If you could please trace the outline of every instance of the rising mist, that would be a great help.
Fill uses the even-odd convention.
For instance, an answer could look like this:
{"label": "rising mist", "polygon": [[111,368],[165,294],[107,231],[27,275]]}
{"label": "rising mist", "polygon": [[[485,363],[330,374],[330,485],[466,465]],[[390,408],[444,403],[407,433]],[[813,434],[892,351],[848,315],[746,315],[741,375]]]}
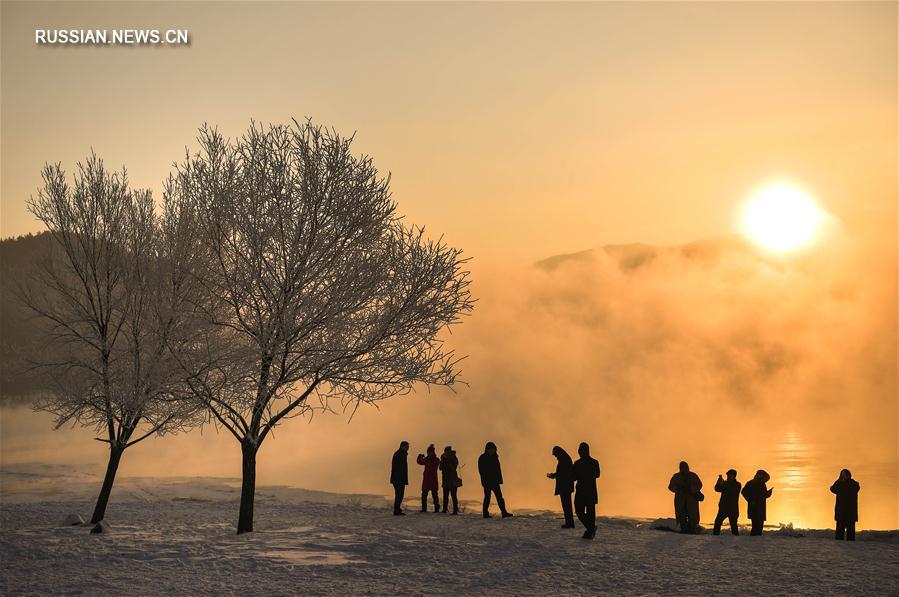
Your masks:
{"label": "rising mist", "polygon": [[[831,525],[832,501],[827,488],[842,467],[849,467],[862,484],[860,527],[897,528],[896,294],[895,259],[886,247],[854,242],[846,234],[834,233],[825,248],[786,259],[766,255],[738,239],[728,238],[663,249],[640,245],[609,246],[520,267],[474,267],[477,309],[451,337],[452,344],[469,356],[462,367],[468,388],[419,392],[358,411],[350,423],[348,413],[320,413],[288,423],[265,446],[259,469],[260,484],[285,484],[326,490],[387,493],[389,455],[402,438],[411,441],[413,455],[431,444],[455,446],[462,462],[462,499],[480,499],[475,460],[488,439],[499,444],[510,508],[556,508],[547,472],[553,469],[552,446],[559,443],[573,453],[578,441],[588,441],[601,463],[600,514],[655,517],[670,514],[671,498],[665,487],[679,460],[687,459],[705,482],[704,522],[714,516],[714,476],[733,466],[746,481],[758,467],[769,470],[775,490],[769,520],[816,526]],[[238,475],[236,448],[227,437],[210,429],[152,441],[134,450],[123,466],[122,475]],[[49,420],[41,414],[6,410],[2,453],[5,463],[32,461],[76,463],[89,468],[103,462],[103,447],[82,430],[49,431]],[[418,476],[413,463],[411,495]]]}

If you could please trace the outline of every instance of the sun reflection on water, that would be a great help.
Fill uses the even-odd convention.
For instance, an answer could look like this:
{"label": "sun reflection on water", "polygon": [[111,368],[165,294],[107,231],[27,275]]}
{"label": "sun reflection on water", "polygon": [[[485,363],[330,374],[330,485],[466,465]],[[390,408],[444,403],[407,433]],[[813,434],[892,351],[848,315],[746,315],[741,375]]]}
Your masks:
{"label": "sun reflection on water", "polygon": [[770,503],[771,514],[768,521],[778,521],[789,522],[798,527],[807,526],[806,522],[810,517],[807,511],[810,475],[816,454],[812,446],[804,442],[796,431],[788,431],[774,447],[773,454],[774,469],[770,471],[772,479],[769,485],[776,488],[773,497],[777,498]]}

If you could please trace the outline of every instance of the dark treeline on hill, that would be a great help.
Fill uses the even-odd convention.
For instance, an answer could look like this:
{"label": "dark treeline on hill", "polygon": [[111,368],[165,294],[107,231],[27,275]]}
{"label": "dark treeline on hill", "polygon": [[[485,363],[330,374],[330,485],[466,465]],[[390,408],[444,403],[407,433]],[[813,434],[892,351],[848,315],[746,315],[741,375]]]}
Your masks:
{"label": "dark treeline on hill", "polygon": [[20,282],[34,275],[40,261],[50,254],[53,239],[47,232],[0,240],[0,329],[0,404],[30,404],[34,396],[42,390],[41,376],[32,370],[31,355],[41,349],[41,334],[35,333],[40,324],[17,296]]}

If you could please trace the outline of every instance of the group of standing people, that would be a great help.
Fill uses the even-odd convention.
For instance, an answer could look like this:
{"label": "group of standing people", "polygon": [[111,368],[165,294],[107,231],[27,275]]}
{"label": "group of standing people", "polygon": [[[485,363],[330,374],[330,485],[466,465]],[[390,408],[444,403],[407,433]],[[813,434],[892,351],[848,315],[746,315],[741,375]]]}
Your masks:
{"label": "group of standing people", "polygon": [[[717,514],[712,533],[718,536],[725,518],[729,521],[732,534],[738,535],[739,499],[741,495],[747,501],[748,515],[752,523],[750,535],[761,535],[766,515],[766,502],[772,495],[774,489],[766,486],[771,476],[764,470],[758,470],[754,477],[743,486],[737,479],[737,470],[731,469],[726,472],[726,479],[719,474],[714,489],[720,494]],[[699,525],[699,503],[705,499],[701,491],[702,483],[698,475],[690,470],[687,462],[681,461],[679,465],[679,471],[672,476],[668,488],[674,495],[675,516],[681,532],[691,534],[697,532]]]}
{"label": "group of standing people", "polygon": [[[596,521],[596,506],[598,502],[597,480],[600,476],[599,462],[590,456],[590,448],[586,442],[582,442],[578,449],[579,460],[573,462],[567,452],[561,446],[554,446],[552,453],[557,459],[556,472],[548,473],[547,477],[555,480],[555,495],[559,495],[565,520],[561,528],[574,528],[573,511],[586,529],[583,535],[584,539],[594,539],[597,530]],[[572,493],[574,498],[572,510]]]}
{"label": "group of standing people", "polygon": [[[582,538],[591,539],[596,535],[596,506],[598,502],[597,480],[600,476],[599,462],[590,455],[589,445],[583,441],[578,448],[578,460],[574,462],[562,447],[554,446],[551,453],[557,460],[556,470],[546,475],[555,481],[555,495],[559,495],[564,518],[563,528],[575,528],[575,514],[586,529]],[[767,487],[771,475],[761,468],[744,486],[737,479],[737,470],[731,469],[724,475],[719,474],[714,489],[719,494],[718,509],[713,528],[713,535],[720,535],[722,525],[727,519],[733,535],[739,535],[738,522],[741,496],[747,501],[747,516],[751,521],[750,536],[761,535],[766,518],[767,500],[772,497],[773,487]],[[454,515],[459,513],[458,488],[462,486],[458,458],[451,446],[446,446],[442,454],[437,456],[435,446],[431,443],[424,454],[418,454],[416,461],[423,469],[421,492],[421,512],[428,512],[428,496],[432,499],[434,512],[441,512],[438,491],[442,483],[442,512],[446,514],[451,498]],[[700,519],[699,504],[704,500],[702,479],[681,460],[678,472],[671,477],[668,488],[673,494],[676,520],[682,533],[692,534],[698,532]],[[836,495],[835,511],[836,539],[854,541],[858,510],[859,483],[853,479],[848,469],[843,469],[829,490]],[[493,442],[488,442],[478,460],[478,470],[484,495],[482,513],[484,518],[490,518],[489,507],[494,496],[503,518],[514,516],[507,509],[501,487],[503,479],[497,448]],[[406,487],[409,483],[408,466],[409,443],[403,440],[392,458],[390,481],[394,488],[394,515],[404,515],[402,504]]]}
{"label": "group of standing people", "polygon": [[438,473],[442,476],[443,498],[443,512],[447,513],[450,496],[453,503],[453,514],[458,514],[458,503],[457,490],[461,483],[458,473],[458,459],[455,452],[451,446],[446,446],[440,457],[436,457],[436,449],[432,443],[427,449],[427,454],[419,454],[417,458],[417,464],[424,467],[422,487],[421,507],[423,512],[427,512],[427,496],[431,495],[434,507],[434,512],[440,511],[440,501],[438,497]]}
{"label": "group of standing people", "polygon": [[[450,446],[446,446],[441,456],[437,458],[435,446],[431,444],[427,449],[426,454],[418,454],[416,463],[424,467],[421,491],[421,512],[427,512],[427,502],[429,494],[432,498],[435,513],[440,511],[440,501],[438,497],[438,476],[442,476],[443,496],[443,513],[448,512],[448,504],[451,497],[453,504],[452,514],[458,514],[458,488],[463,484],[458,472],[459,462],[454,449]],[[409,445],[408,441],[403,441],[393,456],[392,460],[390,481],[394,488],[395,493],[394,508],[394,515],[404,515],[402,508],[406,485],[408,485],[408,457]]]}
{"label": "group of standing people", "polygon": [[[452,499],[454,516],[459,513],[458,500],[458,488],[462,486],[462,479],[459,473],[459,461],[455,451],[451,446],[446,446],[441,456],[437,458],[435,446],[431,443],[424,454],[417,454],[416,463],[424,467],[421,490],[421,512],[427,512],[429,494],[432,499],[435,514],[441,511],[438,496],[438,477],[441,477],[443,493],[443,513],[447,513],[449,500]],[[514,516],[507,510],[501,487],[503,479],[496,445],[492,442],[486,442],[484,453],[478,458],[478,467],[481,484],[484,492],[483,509],[483,518],[490,518],[489,509],[492,497],[494,495],[503,518]],[[392,458],[390,481],[394,488],[394,515],[404,515],[402,504],[405,492],[405,486],[409,484],[408,467],[409,442],[403,440]]]}
{"label": "group of standing people", "polygon": [[[766,516],[768,499],[772,497],[773,487],[769,488],[770,475],[763,469],[758,470],[753,478],[743,485],[737,480],[737,470],[731,469],[726,472],[726,479],[719,473],[714,489],[720,494],[717,513],[713,528],[713,535],[719,535],[724,521],[728,520],[733,535],[739,535],[738,523],[741,494],[747,503],[747,515],[751,522],[750,536],[761,536]],[[668,488],[674,495],[675,516],[681,532],[690,534],[697,532],[699,525],[699,503],[705,499],[701,491],[702,483],[698,475],[690,470],[688,463],[681,461],[679,471],[672,476]],[[859,483],[852,478],[849,469],[843,469],[830,489],[836,496],[835,515],[837,540],[855,540],[855,524],[858,518],[858,507],[857,496],[860,489]]]}
{"label": "group of standing people", "polygon": [[[555,494],[560,496],[565,519],[564,528],[574,528],[574,511],[585,528],[584,538],[592,539],[597,531],[595,510],[598,499],[596,481],[600,475],[599,462],[591,457],[588,443],[581,443],[578,449],[579,459],[574,462],[563,448],[556,445],[551,452],[557,459],[556,472],[548,473],[547,477],[555,480]],[[453,505],[452,514],[459,514],[457,489],[463,485],[459,470],[459,460],[451,446],[446,446],[441,456],[437,456],[435,447],[431,443],[424,454],[417,454],[416,463],[423,467],[421,491],[421,513],[428,512],[428,497],[432,500],[434,512],[447,512],[450,498]],[[497,447],[494,442],[487,442],[484,451],[478,458],[478,471],[484,495],[482,507],[483,518],[491,518],[490,509],[492,498],[496,499],[502,518],[514,516],[507,509],[502,491],[503,477]],[[406,487],[409,483],[408,462],[409,442],[403,441],[392,457],[390,481],[394,488],[394,515],[405,515],[402,506]],[[438,491],[442,480],[443,506],[441,511]],[[572,507],[572,493],[574,497],[574,507]]]}

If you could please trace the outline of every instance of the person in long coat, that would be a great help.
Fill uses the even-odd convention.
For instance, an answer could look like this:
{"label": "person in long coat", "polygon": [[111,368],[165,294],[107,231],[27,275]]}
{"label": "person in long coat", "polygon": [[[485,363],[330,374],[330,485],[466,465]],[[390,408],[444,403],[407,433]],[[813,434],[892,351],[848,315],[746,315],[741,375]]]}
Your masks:
{"label": "person in long coat", "polygon": [[766,505],[767,499],[771,497],[773,492],[773,487],[769,489],[765,484],[770,480],[770,476],[765,470],[759,469],[753,479],[746,483],[742,490],[741,494],[747,501],[747,514],[752,523],[750,535],[755,536],[759,536],[762,534],[764,523],[766,519]]}
{"label": "person in long coat", "polygon": [[838,479],[831,486],[830,491],[836,495],[835,509],[836,533],[834,537],[838,540],[843,540],[845,535],[845,540],[855,541],[855,526],[858,519],[858,494],[860,490],[860,484],[853,479],[848,469],[843,469]]}
{"label": "person in long coat", "polygon": [[554,495],[558,495],[560,499],[565,521],[561,528],[574,528],[574,523],[572,503],[572,495],[574,491],[574,482],[572,476],[572,459],[564,449],[559,446],[554,446],[552,450],[552,454],[557,460],[557,465],[554,473],[548,473],[547,477],[555,480],[555,490]]}
{"label": "person in long coat", "polygon": [[597,530],[596,523],[595,508],[598,501],[598,495],[596,481],[600,475],[600,467],[598,461],[590,456],[588,443],[582,442],[578,449],[579,459],[572,464],[572,476],[576,484],[574,505],[578,518],[586,528],[583,538],[588,539],[594,539]]}
{"label": "person in long coat", "polygon": [[417,458],[417,464],[424,466],[422,486],[421,507],[421,512],[427,512],[427,498],[429,493],[433,496],[434,512],[439,512],[438,487],[438,470],[440,461],[436,454],[435,446],[432,443],[427,449],[427,456],[419,454]]}
{"label": "person in long coat", "polygon": [[511,513],[507,511],[505,501],[501,489],[503,482],[502,474],[496,445],[492,442],[487,442],[484,453],[478,458],[478,468],[482,486],[484,491],[483,512],[483,518],[490,518],[489,509],[491,498],[491,493],[495,496],[503,518],[512,517]]}
{"label": "person in long coat", "polygon": [[674,493],[674,500],[675,516],[682,533],[693,534],[698,529],[700,516],[699,501],[703,499],[701,493],[702,483],[698,475],[690,470],[687,462],[681,461],[679,465],[679,472],[674,474],[669,483],[668,489]]}
{"label": "person in long coat", "polygon": [[458,514],[458,503],[457,492],[460,485],[460,479],[458,475],[458,467],[459,463],[454,449],[450,446],[446,446],[444,451],[440,458],[440,462],[439,466],[442,478],[443,500],[443,507],[442,512],[446,513],[448,509],[448,502],[450,497],[452,498],[454,515]]}
{"label": "person in long coat", "polygon": [[738,525],[739,509],[739,501],[742,484],[736,479],[737,474],[737,470],[731,469],[726,472],[727,478],[726,480],[719,474],[717,481],[714,488],[716,492],[722,493],[719,499],[718,511],[713,528],[713,535],[720,535],[721,526],[725,519],[729,519],[732,535],[739,535]]}
{"label": "person in long coat", "polygon": [[408,441],[402,441],[397,451],[393,454],[391,468],[390,482],[394,489],[395,494],[394,505],[394,515],[405,515],[401,508],[404,496],[405,486],[408,485],[408,465],[407,460],[409,445]]}

